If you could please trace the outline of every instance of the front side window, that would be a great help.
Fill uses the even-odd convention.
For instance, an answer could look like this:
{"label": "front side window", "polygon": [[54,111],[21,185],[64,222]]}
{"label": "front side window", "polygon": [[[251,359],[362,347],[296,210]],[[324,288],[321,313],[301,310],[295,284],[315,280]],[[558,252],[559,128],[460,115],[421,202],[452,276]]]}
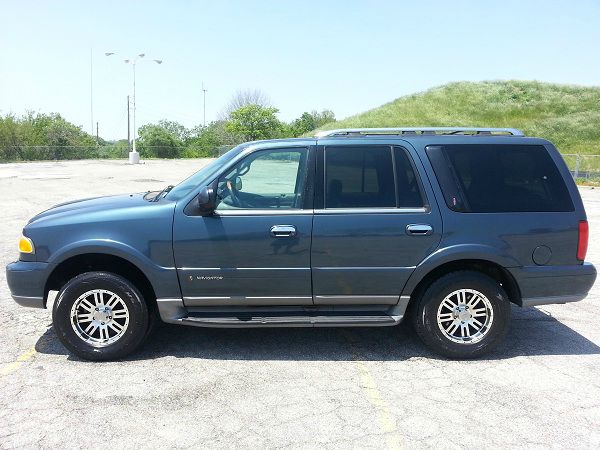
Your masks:
{"label": "front side window", "polygon": [[226,166],[228,162],[235,158],[244,147],[245,146],[241,145],[224,154],[184,180],[173,188],[165,197],[171,200],[178,200],[182,198],[192,190],[196,188],[204,182],[206,182],[218,173],[222,167]]}
{"label": "front side window", "polygon": [[218,201],[217,210],[238,209],[300,209],[304,200],[304,189],[306,180],[308,151],[304,147],[294,149],[283,149],[263,150],[252,153],[237,164],[218,180],[217,195]]}

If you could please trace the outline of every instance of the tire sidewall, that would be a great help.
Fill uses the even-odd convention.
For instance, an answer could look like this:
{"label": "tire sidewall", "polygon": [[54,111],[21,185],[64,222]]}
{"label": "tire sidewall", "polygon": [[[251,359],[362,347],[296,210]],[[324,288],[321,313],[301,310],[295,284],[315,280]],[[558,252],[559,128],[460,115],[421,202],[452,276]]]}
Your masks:
{"label": "tire sidewall", "polygon": [[[492,350],[502,341],[508,329],[510,322],[510,302],[503,288],[497,282],[483,274],[465,271],[449,274],[436,281],[426,290],[416,311],[416,328],[419,335],[425,343],[437,352],[449,358],[466,359],[475,358]],[[447,338],[440,328],[437,322],[437,314],[440,304],[447,295],[459,289],[472,289],[480,292],[487,297],[493,307],[493,322],[489,331],[481,340],[472,344],[456,343]]]}
{"label": "tire sidewall", "polygon": [[[134,351],[143,341],[148,329],[148,309],[142,295],[134,285],[121,276],[108,272],[87,272],[72,279],[65,285],[58,295],[53,308],[52,319],[55,330],[62,343],[72,352],[85,359],[94,360],[102,360],[119,359]],[[79,296],[92,289],[105,289],[119,295],[129,310],[129,323],[126,331],[117,341],[103,347],[95,347],[87,343],[79,337],[73,329],[71,323],[71,308]]]}

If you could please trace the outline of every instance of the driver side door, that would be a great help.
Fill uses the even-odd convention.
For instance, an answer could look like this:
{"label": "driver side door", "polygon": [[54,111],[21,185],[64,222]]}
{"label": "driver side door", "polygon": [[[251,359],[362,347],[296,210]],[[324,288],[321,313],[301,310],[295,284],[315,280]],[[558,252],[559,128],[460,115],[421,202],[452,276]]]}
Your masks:
{"label": "driver side door", "polygon": [[244,305],[300,305],[313,304],[311,279],[310,254],[312,227],[312,183],[309,179],[314,172],[313,147],[307,146],[256,150],[229,168],[216,180],[218,205],[212,216],[189,216],[182,212],[175,215],[174,228],[174,253],[185,306]]}

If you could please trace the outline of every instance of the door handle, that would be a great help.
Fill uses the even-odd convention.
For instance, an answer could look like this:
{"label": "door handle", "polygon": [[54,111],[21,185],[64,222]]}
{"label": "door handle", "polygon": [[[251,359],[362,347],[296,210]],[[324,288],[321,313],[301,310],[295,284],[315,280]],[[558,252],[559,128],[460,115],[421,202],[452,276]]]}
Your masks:
{"label": "door handle", "polygon": [[275,225],[270,228],[270,233],[272,237],[294,237],[296,234],[296,227],[292,225]]}
{"label": "door handle", "polygon": [[423,236],[432,234],[433,230],[432,226],[427,224],[410,224],[406,226],[406,233],[409,235],[421,235]]}

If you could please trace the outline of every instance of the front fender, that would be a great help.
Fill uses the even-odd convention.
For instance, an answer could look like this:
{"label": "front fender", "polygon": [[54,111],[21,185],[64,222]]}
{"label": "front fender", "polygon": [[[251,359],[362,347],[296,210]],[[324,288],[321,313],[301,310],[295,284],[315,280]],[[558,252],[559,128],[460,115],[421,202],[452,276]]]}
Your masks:
{"label": "front fender", "polygon": [[521,265],[515,259],[507,254],[503,253],[497,248],[489,245],[479,244],[461,244],[440,248],[432,253],[417,266],[407,281],[404,287],[401,295],[406,296],[410,296],[418,284],[432,271],[445,264],[462,260],[480,260],[494,263],[505,268],[514,267],[518,267]]}
{"label": "front fender", "polygon": [[87,254],[105,254],[119,257],[129,262],[137,267],[147,277],[151,284],[157,297],[171,297],[179,292],[179,287],[175,267],[164,267],[157,264],[136,248],[118,241],[103,239],[92,239],[73,242],[63,247],[52,255],[47,261],[52,270],[71,257]]}

